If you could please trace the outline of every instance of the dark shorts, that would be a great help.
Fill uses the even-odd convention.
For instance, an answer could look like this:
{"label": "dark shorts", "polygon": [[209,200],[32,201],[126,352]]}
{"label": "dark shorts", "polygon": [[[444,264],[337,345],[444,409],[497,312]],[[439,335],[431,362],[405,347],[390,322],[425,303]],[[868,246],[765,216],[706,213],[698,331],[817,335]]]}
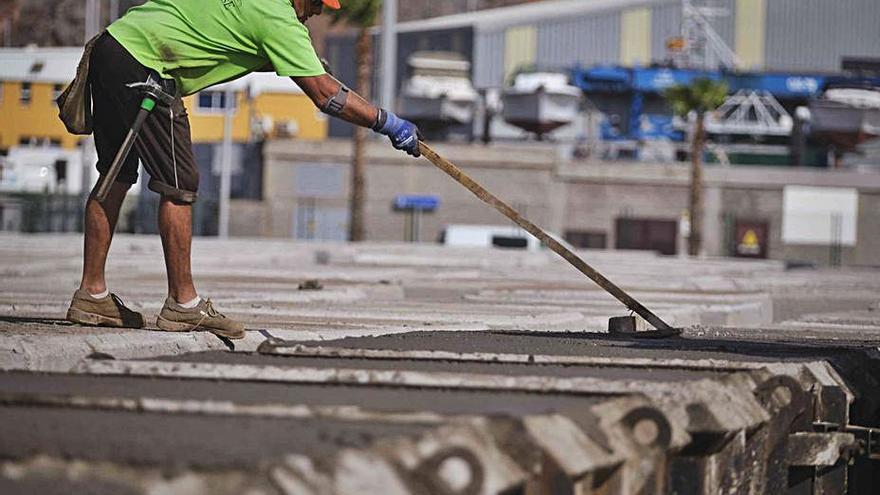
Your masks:
{"label": "dark shorts", "polygon": [[[138,157],[151,177],[148,188],[177,203],[192,203],[196,200],[199,181],[199,174],[192,151],[190,127],[187,112],[179,95],[170,107],[159,102],[143,125],[131,153],[122,167],[116,181],[134,185],[138,176]],[[109,33],[104,33],[95,44],[90,61],[89,79],[92,89],[94,120],[94,135],[98,158],[97,169],[103,176],[109,168],[124,140],[139,110],[142,95],[139,90],[126,87],[129,83],[146,81],[149,74],[158,75],[142,65],[120,44]],[[167,90],[174,92],[174,83],[170,80],[164,80]]]}

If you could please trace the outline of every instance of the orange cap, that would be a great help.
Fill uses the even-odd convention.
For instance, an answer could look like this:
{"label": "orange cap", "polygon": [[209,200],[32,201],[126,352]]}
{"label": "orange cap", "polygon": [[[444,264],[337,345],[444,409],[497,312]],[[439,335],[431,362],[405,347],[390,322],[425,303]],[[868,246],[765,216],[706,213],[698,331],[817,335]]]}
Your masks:
{"label": "orange cap", "polygon": [[341,8],[339,0],[323,0],[323,3],[327,6],[332,9],[336,9],[337,10]]}

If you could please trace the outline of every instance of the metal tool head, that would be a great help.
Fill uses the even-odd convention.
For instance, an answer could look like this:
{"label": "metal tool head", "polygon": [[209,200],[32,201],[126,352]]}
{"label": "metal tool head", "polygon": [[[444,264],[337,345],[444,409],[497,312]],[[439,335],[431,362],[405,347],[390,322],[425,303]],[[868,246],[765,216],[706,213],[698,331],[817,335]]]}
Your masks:
{"label": "metal tool head", "polygon": [[176,95],[166,92],[162,84],[161,84],[151,76],[144,82],[140,82],[130,83],[125,86],[133,89],[137,89],[144,93],[144,95],[167,105],[171,105],[174,101]]}

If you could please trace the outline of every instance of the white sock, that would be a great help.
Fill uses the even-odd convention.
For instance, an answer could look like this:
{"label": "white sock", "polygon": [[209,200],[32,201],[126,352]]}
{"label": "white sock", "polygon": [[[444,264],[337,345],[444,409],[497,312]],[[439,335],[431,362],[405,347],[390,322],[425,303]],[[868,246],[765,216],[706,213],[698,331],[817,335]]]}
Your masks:
{"label": "white sock", "polygon": [[102,292],[98,294],[93,294],[89,293],[91,297],[95,298],[96,299],[102,299],[108,296],[109,294],[109,289],[104,288],[106,289]]}
{"label": "white sock", "polygon": [[200,296],[196,296],[195,298],[187,302],[183,303],[178,302],[179,306],[189,309],[195,308],[199,303],[201,300]]}

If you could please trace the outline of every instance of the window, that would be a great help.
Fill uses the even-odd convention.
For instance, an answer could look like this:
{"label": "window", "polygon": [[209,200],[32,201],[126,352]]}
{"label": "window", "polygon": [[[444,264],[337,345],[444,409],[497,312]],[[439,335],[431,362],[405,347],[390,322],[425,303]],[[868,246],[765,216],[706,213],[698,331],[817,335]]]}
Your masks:
{"label": "window", "polygon": [[42,136],[34,136],[24,135],[19,138],[19,146],[36,147],[61,147],[62,141],[60,138],[53,138]]}
{"label": "window", "polygon": [[[227,108],[226,95],[226,91],[203,91],[198,94],[197,103],[197,109],[206,112],[222,112]],[[230,102],[233,109],[235,108],[235,102],[234,100]]]}
{"label": "window", "polygon": [[677,254],[678,221],[674,220],[627,218],[617,218],[616,223],[616,249],[630,249],[658,251],[662,254],[671,255]]}
{"label": "window", "polygon": [[605,232],[595,231],[586,231],[570,230],[565,232],[564,237],[565,240],[577,248],[584,249],[607,249],[607,236]]}
{"label": "window", "polygon": [[52,100],[50,104],[54,105],[56,101],[62,92],[63,90],[63,85],[61,84],[54,84],[53,87],[53,93]]}
{"label": "window", "polygon": [[25,104],[29,104],[31,100],[32,96],[32,90],[30,82],[22,82],[20,90],[20,103]]}

